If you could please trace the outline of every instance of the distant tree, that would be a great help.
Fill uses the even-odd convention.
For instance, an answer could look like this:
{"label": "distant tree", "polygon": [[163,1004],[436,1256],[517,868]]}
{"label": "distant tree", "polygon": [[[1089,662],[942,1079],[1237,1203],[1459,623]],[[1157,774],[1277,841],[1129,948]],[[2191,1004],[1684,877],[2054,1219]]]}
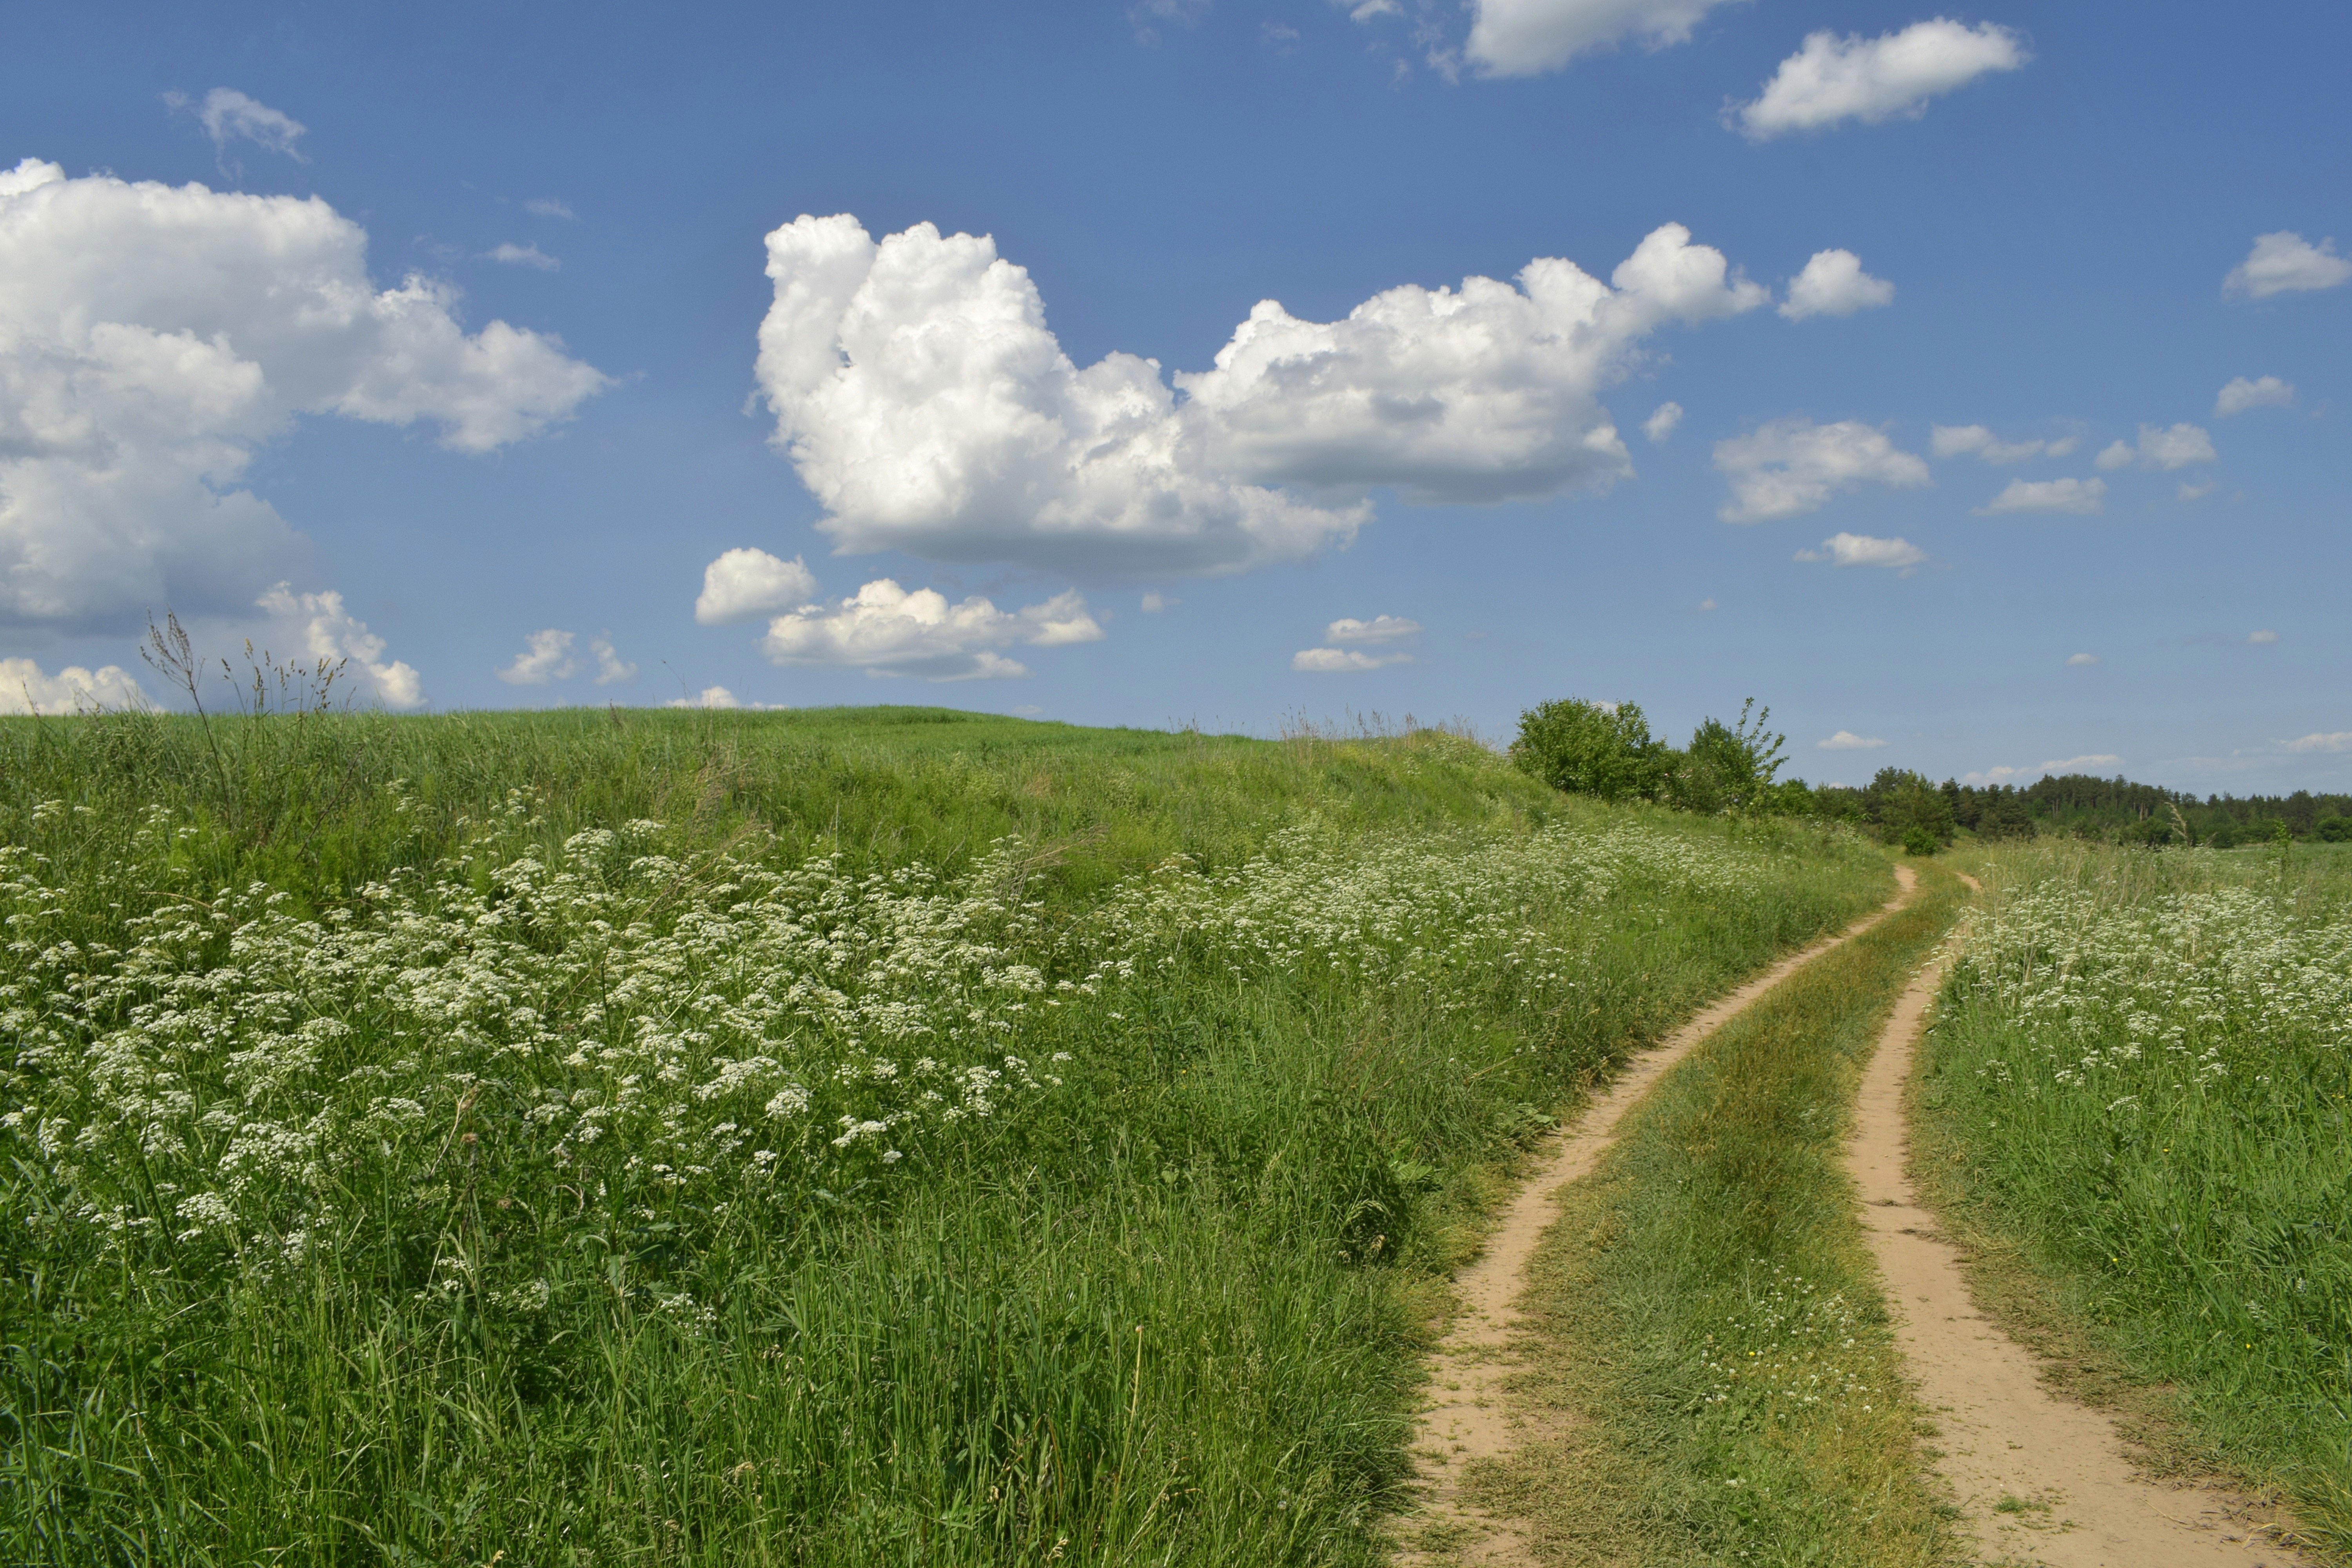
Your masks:
{"label": "distant tree", "polygon": [[1865,814],[1886,843],[1910,845],[1915,831],[1927,835],[1937,845],[1948,845],[1955,837],[1956,826],[1950,804],[1941,790],[1917,773],[1891,767],[1882,769],[1865,792]]}
{"label": "distant tree", "polygon": [[1786,736],[1768,731],[1769,707],[1758,712],[1752,697],[1745,701],[1737,722],[1729,725],[1710,717],[1698,725],[1668,784],[1669,799],[1683,809],[1712,814],[1757,815],[1779,811],[1797,797],[1784,795],[1775,780],[1785,761],[1782,752]]}
{"label": "distant tree", "polygon": [[1658,796],[1675,761],[1672,750],[1653,737],[1639,704],[1623,702],[1607,706],[1580,699],[1550,700],[1521,714],[1518,735],[1510,748],[1510,759],[1523,771],[1565,792],[1594,795],[1604,800],[1651,799]]}
{"label": "distant tree", "polygon": [[2315,834],[2323,842],[2336,843],[2352,842],[2352,817],[2336,816],[2319,818],[2315,823]]}

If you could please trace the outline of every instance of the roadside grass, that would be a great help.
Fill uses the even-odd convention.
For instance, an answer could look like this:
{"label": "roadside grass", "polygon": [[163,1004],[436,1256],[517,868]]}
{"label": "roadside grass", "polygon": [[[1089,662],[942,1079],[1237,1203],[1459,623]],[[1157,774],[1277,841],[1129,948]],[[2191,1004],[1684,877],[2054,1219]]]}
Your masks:
{"label": "roadside grass", "polygon": [[2352,1559],[2352,1157],[2345,1129],[2352,1030],[2352,858],[2342,847],[2294,845],[2289,851],[2126,851],[2090,847],[2013,847],[1983,857],[1987,898],[1962,944],[1914,1080],[1915,1170],[1925,1197],[1971,1253],[1972,1284],[1985,1303],[2046,1357],[2052,1376],[2079,1398],[2117,1409],[2158,1468],[2223,1476],[2291,1506],[2305,1543],[2332,1562]]}
{"label": "roadside grass", "polygon": [[1630,1115],[1598,1170],[1572,1187],[1529,1272],[1527,1395],[1540,1437],[1467,1477],[1468,1490],[1490,1512],[1530,1521],[1532,1548],[1549,1563],[1929,1565],[1957,1561],[1965,1542],[1924,1473],[1922,1414],[1910,1395],[1843,1162],[1854,1095],[1887,1012],[1949,924],[1958,900],[1957,879],[1930,861],[1911,905],[1794,974],[1685,1058]]}
{"label": "roadside grass", "polygon": [[1882,898],[1885,861],[1843,835],[1566,802],[1454,737],[1261,742],[886,710],[784,715],[287,716],[0,722],[0,1561],[32,1563],[1372,1563],[1402,1489],[1428,1295],[1522,1148],[1594,1077],[1736,979]]}

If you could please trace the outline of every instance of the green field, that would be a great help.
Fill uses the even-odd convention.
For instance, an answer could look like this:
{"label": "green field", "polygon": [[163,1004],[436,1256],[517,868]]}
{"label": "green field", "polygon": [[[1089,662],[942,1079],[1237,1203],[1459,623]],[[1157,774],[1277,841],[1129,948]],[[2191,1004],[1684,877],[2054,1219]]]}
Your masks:
{"label": "green field", "polygon": [[1923,1173],[1992,1266],[1984,1285],[2073,1368],[2089,1393],[2101,1383],[2178,1463],[2233,1473],[2292,1499],[2308,1532],[2340,1553],[2352,1552],[2352,1144],[2346,1132],[2352,1028],[2352,848],[2294,843],[2282,852],[2011,848],[1987,859],[1988,902],[1968,931],[1927,1044],[1917,1097],[1926,1135]]}
{"label": "green field", "polygon": [[1885,897],[1885,859],[1848,834],[1571,801],[1444,733],[1343,742],[1076,730],[936,710],[718,716],[616,711],[406,719],[357,713],[197,720],[134,714],[0,723],[0,1023],[6,1034],[0,1283],[0,1558],[12,1563],[1350,1563],[1376,1561],[1400,1486],[1430,1308],[1522,1146],[1596,1074],[1742,974]]}

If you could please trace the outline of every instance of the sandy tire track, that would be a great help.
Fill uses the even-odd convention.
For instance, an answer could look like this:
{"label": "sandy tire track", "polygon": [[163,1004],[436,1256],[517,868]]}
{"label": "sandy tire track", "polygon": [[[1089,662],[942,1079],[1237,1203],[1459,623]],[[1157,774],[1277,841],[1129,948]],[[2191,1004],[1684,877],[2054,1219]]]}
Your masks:
{"label": "sandy tire track", "polygon": [[[1522,1317],[1515,1305],[1526,1284],[1526,1266],[1556,1217],[1559,1190],[1588,1173],[1612,1142],[1622,1119],[1660,1079],[1707,1037],[1801,966],[1869,930],[1907,903],[1916,885],[1912,870],[1897,866],[1898,894],[1874,913],[1790,956],[1707,1007],[1656,1047],[1635,1057],[1557,1140],[1505,1212],[1482,1254],[1454,1282],[1460,1311],[1431,1359],[1431,1400],[1420,1419],[1412,1450],[1426,1489],[1422,1510],[1409,1521],[1412,1531],[1433,1531],[1451,1538],[1448,1549],[1465,1563],[1537,1568],[1517,1522],[1489,1516],[1463,1497],[1457,1480],[1465,1462],[1504,1455],[1514,1446],[1520,1423],[1506,1394],[1506,1384],[1519,1368],[1511,1343]],[[1430,1562],[1433,1554],[1408,1546],[1396,1560],[1404,1564]]]}
{"label": "sandy tire track", "polygon": [[1883,1274],[1900,1349],[1940,1432],[1936,1467],[1950,1484],[1988,1562],[2063,1568],[2286,1568],[2309,1560],[2264,1535],[2262,1511],[2246,1500],[2213,1488],[2154,1482],[2138,1474],[2111,1416],[2057,1397],[2042,1384],[2035,1359],[1977,1309],[1961,1268],[1959,1249],[1938,1235],[1935,1217],[1921,1207],[1906,1174],[1908,1137],[1904,1095],[1926,1016],[1943,976],[1938,963],[1916,977],[1896,1004],[1861,1086],[1848,1164],[1862,1201],[1865,1231]]}

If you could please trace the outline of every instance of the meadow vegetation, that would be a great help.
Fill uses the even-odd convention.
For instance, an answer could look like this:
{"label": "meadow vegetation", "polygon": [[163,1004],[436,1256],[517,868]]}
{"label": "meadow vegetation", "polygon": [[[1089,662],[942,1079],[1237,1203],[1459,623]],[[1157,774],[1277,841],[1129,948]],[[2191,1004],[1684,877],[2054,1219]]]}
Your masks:
{"label": "meadow vegetation", "polygon": [[576,711],[434,719],[276,710],[263,691],[242,716],[126,714],[0,723],[0,1557],[21,1563],[1366,1563],[1402,1493],[1428,1301],[1517,1152],[1593,1077],[1737,977],[1884,897],[1885,860],[1846,833],[1570,800],[1454,736],[1275,742],[1064,728],[923,709],[732,716]]}
{"label": "meadow vegetation", "polygon": [[2127,1396],[2182,1457],[2285,1489],[2315,1537],[2352,1551],[2352,1145],[2345,1132],[2352,1046],[2352,851],[2303,844],[2267,853],[2011,847],[1987,859],[1988,899],[1965,932],[1925,1047],[1917,1100],[1928,1152],[1922,1173],[1987,1250],[2011,1254],[2091,1350],[2138,1387]]}

